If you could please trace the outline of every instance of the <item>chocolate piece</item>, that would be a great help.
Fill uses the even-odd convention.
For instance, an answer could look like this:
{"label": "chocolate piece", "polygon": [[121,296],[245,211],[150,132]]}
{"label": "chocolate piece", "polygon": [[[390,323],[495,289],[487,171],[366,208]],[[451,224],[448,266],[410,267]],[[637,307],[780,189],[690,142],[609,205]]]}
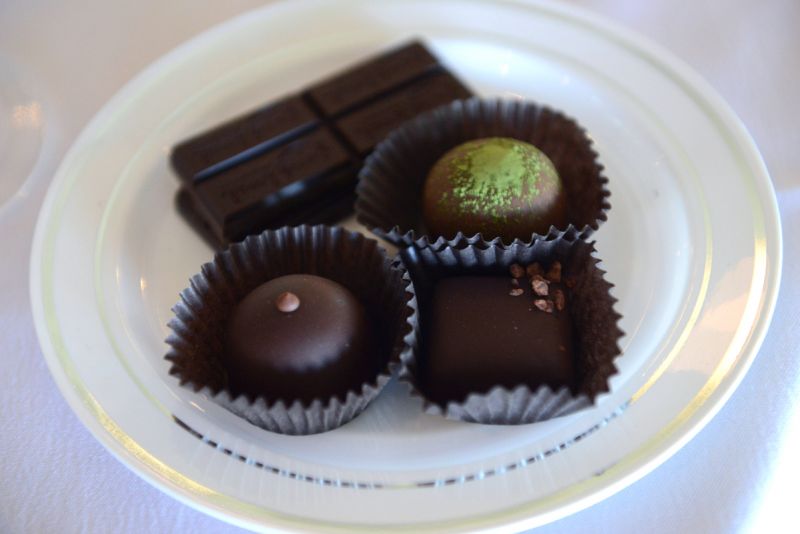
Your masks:
{"label": "chocolate piece", "polygon": [[[451,241],[457,231],[464,231],[471,238],[476,228],[465,228],[462,218],[478,222],[479,217],[463,217],[447,214],[443,219],[453,222],[453,226],[441,229],[442,234],[432,230],[431,214],[423,209],[425,183],[437,161],[451,149],[469,141],[494,137],[509,138],[530,143],[546,154],[558,172],[563,190],[563,218],[560,223],[558,213],[549,221],[541,220],[536,233],[543,235],[549,232],[551,223],[558,230],[566,230],[570,224],[585,238],[597,229],[609,208],[607,182],[590,138],[578,123],[561,113],[536,104],[515,99],[482,101],[476,98],[453,102],[421,115],[397,128],[375,149],[360,171],[356,209],[358,221],[377,235],[401,247],[412,246],[422,237],[432,244],[443,237]],[[513,237],[526,244],[532,241],[533,217],[530,228],[513,219],[506,230],[516,227],[523,232],[517,235],[498,235],[482,229],[482,236],[487,242],[499,237],[508,245]],[[457,193],[480,208],[479,212],[492,216],[495,196],[466,194],[470,188],[459,188]]]}
{"label": "chocolate piece", "polygon": [[[215,246],[220,247],[253,233],[290,224],[335,222],[352,210],[356,177],[364,158],[389,131],[417,114],[470,95],[470,91],[449,73],[422,44],[413,43],[370,60],[343,73],[179,144],[173,150],[170,162],[184,184],[180,195],[191,197],[191,201],[182,200],[182,205],[197,212],[189,218],[202,220],[206,236],[210,235]],[[341,209],[330,210],[331,198],[349,200],[344,215]]]}
{"label": "chocolate piece", "polygon": [[[420,351],[417,357],[407,359],[400,379],[409,383],[422,399],[425,412],[463,421],[486,424],[526,424],[562,416],[591,405],[599,394],[609,390],[609,377],[617,372],[613,361],[620,353],[618,342],[622,334],[617,325],[620,315],[614,311],[614,299],[609,292],[611,286],[603,277],[593,244],[580,238],[576,228],[535,240],[528,244],[504,245],[498,242],[486,243],[461,236],[442,247],[407,247],[399,252],[414,284],[420,316]],[[534,295],[527,278],[519,283],[526,290],[523,297],[506,296],[509,268],[513,263],[524,267],[536,263],[547,271],[557,260],[562,266],[562,283],[550,283],[550,297],[544,298],[544,305],[560,291],[564,292],[565,308],[559,311],[554,300],[551,314],[533,306]],[[514,364],[515,368],[494,379],[500,387],[493,387],[483,374],[496,373],[495,368]],[[442,306],[443,283],[462,284],[450,289]],[[564,286],[571,278],[577,282],[571,290]],[[572,356],[561,360],[562,348]],[[555,384],[541,385],[549,376]],[[468,277],[472,281],[458,282],[460,277]],[[474,380],[474,384],[463,385],[465,380]]]}
{"label": "chocolate piece", "polygon": [[414,42],[389,52],[362,64],[357,65],[334,77],[320,83],[309,89],[308,93],[318,105],[322,112],[327,115],[337,114],[355,106],[397,86],[410,81],[413,76],[440,69],[439,61],[419,42]]}
{"label": "chocolate piece", "polygon": [[441,279],[435,285],[429,311],[428,334],[422,374],[426,397],[443,406],[449,401],[462,402],[469,393],[484,393],[496,385],[512,388],[525,383],[532,391],[545,383],[555,389],[563,386],[574,387],[576,378],[573,350],[572,319],[566,311],[555,310],[552,301],[543,301],[548,313],[541,312],[530,298],[512,298],[508,296],[508,278],[495,276],[456,276]]}
{"label": "chocolate piece", "polygon": [[468,92],[460,82],[447,72],[433,71],[431,75],[420,79],[399,92],[386,95],[386,97],[363,109],[338,120],[339,129],[360,154],[367,155],[391,130],[420,113],[469,95]]}
{"label": "chocolate piece", "polygon": [[492,137],[466,142],[450,150],[441,157],[429,172],[423,188],[423,216],[430,234],[453,238],[459,231],[469,236],[480,233],[488,237],[500,236],[509,241],[519,237],[527,238],[533,233],[546,234],[551,225],[558,227],[564,224],[566,213],[565,194],[554,166],[547,156],[533,145],[512,138]]}
{"label": "chocolate piece", "polygon": [[214,128],[176,146],[171,153],[171,163],[180,178],[188,182],[201,180],[235,164],[237,159],[246,160],[248,155],[245,150],[249,149],[253,155],[260,148],[267,149],[266,143],[280,144],[280,135],[292,136],[311,129],[317,121],[317,117],[300,96],[294,96],[252,112]]}
{"label": "chocolate piece", "polygon": [[[405,276],[404,265],[390,260],[376,241],[340,227],[300,225],[262,233],[248,238],[215,255],[213,261],[204,264],[181,295],[169,324],[167,361],[171,362],[170,372],[181,384],[259,427],[286,434],[310,434],[333,429],[356,417],[380,392],[403,361],[411,359],[416,351],[417,312],[415,305],[415,288]],[[318,324],[307,314],[325,311],[318,301],[337,307],[341,287],[365,309],[366,326],[355,326],[367,344],[361,358],[356,358],[351,346],[342,350],[342,355],[315,371],[282,373],[299,385],[297,391],[286,392],[284,397],[297,400],[288,403],[269,396],[279,395],[284,384],[269,373],[268,398],[237,394],[231,389],[226,360],[226,341],[233,339],[225,332],[233,329],[232,317],[236,308],[259,287],[291,274],[290,280],[301,273],[326,278],[325,285],[335,282],[336,291],[320,290],[318,282],[276,287],[273,293],[283,301],[287,292],[295,295],[299,304],[295,310],[283,312],[274,303],[262,302],[266,321],[255,320],[253,337],[268,333],[270,337],[258,351],[282,342],[297,354],[298,361],[308,363],[321,360],[305,349],[314,341],[307,339],[330,340],[339,335],[329,329],[342,322],[338,310],[323,314]],[[326,397],[325,393],[337,384],[346,390]],[[279,325],[280,329],[268,327],[267,323]],[[312,295],[305,295],[301,289],[307,289]]]}
{"label": "chocolate piece", "polygon": [[245,237],[254,227],[270,226],[272,221],[285,219],[293,209],[300,207],[307,201],[316,206],[327,202],[327,195],[336,195],[342,190],[352,190],[352,177],[356,169],[347,151],[342,148],[331,132],[321,129],[238,165],[223,173],[196,183],[193,189],[196,204],[201,208],[200,212],[211,225],[211,229],[220,240],[226,237],[231,240]]}
{"label": "chocolate piece", "polygon": [[235,393],[245,393],[252,397],[263,396],[269,401],[281,399],[289,403],[297,399],[308,402],[316,398],[325,399],[338,394],[343,400],[347,391],[361,384],[372,367],[365,362],[369,352],[369,327],[364,307],[351,292],[336,282],[315,275],[299,274],[279,277],[262,284],[247,295],[234,309],[225,327],[223,365],[227,371],[230,389]]}

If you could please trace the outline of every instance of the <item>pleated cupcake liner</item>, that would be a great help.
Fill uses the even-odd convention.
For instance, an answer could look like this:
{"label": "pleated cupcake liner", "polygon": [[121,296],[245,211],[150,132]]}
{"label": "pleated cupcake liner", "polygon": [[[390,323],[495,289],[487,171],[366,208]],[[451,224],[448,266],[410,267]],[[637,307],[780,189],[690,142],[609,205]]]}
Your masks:
{"label": "pleated cupcake liner", "polygon": [[[528,243],[518,241],[506,246],[498,240],[487,241],[478,236],[471,240],[463,236],[447,242],[438,248],[429,246],[412,246],[402,251],[400,255],[414,283],[420,320],[420,348],[407,358],[399,378],[411,386],[412,394],[423,399],[424,412],[466,422],[511,425],[532,423],[570,414],[593,405],[598,395],[609,390],[609,378],[618,372],[613,360],[621,353],[618,343],[623,334],[617,325],[621,316],[614,310],[615,298],[609,293],[612,286],[604,277],[605,272],[598,265],[594,245],[586,241],[575,228],[564,231],[553,230],[546,236],[541,236]],[[429,356],[426,351],[427,319],[430,313],[432,293],[437,283],[444,278],[465,275],[508,275],[511,264],[528,265],[535,263],[548,265],[557,260],[562,264],[563,276],[575,280],[575,286],[569,290],[568,308],[573,327],[575,378],[574,384],[554,389],[544,384],[534,389],[525,384],[526,377],[520,376],[519,384],[512,387],[496,386],[486,391],[475,391],[462,399],[432,400],[436,395],[425,382],[426,363]]]}
{"label": "pleated cupcake liner", "polygon": [[[411,360],[416,349],[418,320],[414,289],[402,263],[389,258],[375,240],[341,228],[318,225],[281,228],[250,237],[215,255],[213,261],[203,265],[200,273],[194,276],[173,309],[174,317],[169,324],[172,332],[166,340],[171,349],[165,357],[171,364],[170,373],[178,378],[183,386],[190,388],[257,426],[273,432],[296,435],[324,432],[342,426],[362,412],[406,361]],[[373,324],[384,329],[374,355],[380,371],[372,378],[340,395],[305,402],[285,399],[269,400],[263,396],[253,398],[229,390],[223,354],[225,323],[231,312],[242,298],[258,286],[277,277],[300,273],[318,275],[335,281],[347,288],[375,315]]]}
{"label": "pleated cupcake liner", "polygon": [[[473,98],[466,100],[458,100],[421,115],[394,130],[368,157],[359,175],[355,208],[358,220],[375,234],[400,247],[422,242],[431,244],[455,239],[459,236],[429,235],[422,216],[422,192],[427,174],[437,160],[452,148],[470,140],[488,137],[509,137],[531,143],[547,155],[557,169],[567,196],[567,224],[560,228],[551,225],[550,231],[565,231],[572,228],[583,238],[589,238],[607,218],[606,212],[610,209],[608,183],[588,135],[575,120],[559,112],[532,102],[516,100],[484,100]],[[521,241],[530,244],[538,234],[514,236]],[[497,237],[485,235],[487,241]]]}

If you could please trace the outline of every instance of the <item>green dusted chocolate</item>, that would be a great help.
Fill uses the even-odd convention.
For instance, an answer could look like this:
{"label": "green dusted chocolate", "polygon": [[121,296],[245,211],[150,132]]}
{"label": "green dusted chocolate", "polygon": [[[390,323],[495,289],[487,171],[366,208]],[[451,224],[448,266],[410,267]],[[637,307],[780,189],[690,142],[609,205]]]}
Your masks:
{"label": "green dusted chocolate", "polygon": [[429,172],[423,190],[423,216],[429,235],[451,238],[459,231],[469,236],[480,232],[486,240],[501,236],[506,243],[516,238],[529,240],[532,233],[546,234],[551,226],[563,227],[566,219],[566,203],[561,181],[550,159],[532,144],[510,138],[494,137],[469,141],[452,149],[439,159]]}

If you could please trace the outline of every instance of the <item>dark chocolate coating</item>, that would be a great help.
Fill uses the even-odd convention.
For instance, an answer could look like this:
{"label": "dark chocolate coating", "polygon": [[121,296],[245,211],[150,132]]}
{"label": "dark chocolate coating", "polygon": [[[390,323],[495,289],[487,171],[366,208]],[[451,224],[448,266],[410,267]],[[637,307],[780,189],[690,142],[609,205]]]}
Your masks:
{"label": "dark chocolate coating", "polygon": [[[443,406],[449,401],[461,402],[471,393],[484,393],[497,385],[512,388],[524,384],[534,390],[545,383],[555,389],[564,386],[573,387],[576,379],[574,362],[572,322],[567,310],[544,312],[534,307],[532,292],[528,287],[523,296],[510,296],[510,277],[488,276],[454,276],[439,280],[435,286],[427,321],[422,377],[426,397]],[[562,286],[552,283],[552,289]]]}
{"label": "dark chocolate coating", "polygon": [[[173,149],[170,162],[184,184],[182,195],[192,195],[192,202],[182,202],[196,211],[194,219],[201,219],[219,248],[262,230],[311,221],[296,220],[297,211],[313,213],[332,198],[353,197],[358,172],[366,156],[389,131],[417,114],[470,95],[470,91],[447,71],[422,44],[412,43],[367,61],[306,89],[181,143]],[[332,223],[341,218],[339,209],[323,220],[314,222]]]}
{"label": "dark chocolate coating", "polygon": [[430,171],[424,184],[422,201],[425,224],[430,235],[452,238],[460,231],[469,236],[480,233],[488,239],[500,236],[508,243],[516,238],[528,241],[533,233],[545,235],[551,226],[562,227],[566,219],[566,195],[554,166],[545,154],[531,144],[511,138],[492,137],[469,141],[450,150],[437,161]]}
{"label": "dark chocolate coating", "polygon": [[[237,305],[227,322],[225,332],[223,365],[227,371],[230,389],[235,393],[245,393],[252,397],[264,396],[268,401],[284,400],[288,403],[298,399],[307,403],[317,398],[326,400],[335,395],[343,399],[349,389],[358,388],[372,368],[366,363],[369,355],[369,329],[364,307],[349,290],[334,281],[314,275],[296,274],[275,278],[254,289]],[[278,298],[287,291],[299,298],[299,306],[295,311],[285,312],[279,309]]]}

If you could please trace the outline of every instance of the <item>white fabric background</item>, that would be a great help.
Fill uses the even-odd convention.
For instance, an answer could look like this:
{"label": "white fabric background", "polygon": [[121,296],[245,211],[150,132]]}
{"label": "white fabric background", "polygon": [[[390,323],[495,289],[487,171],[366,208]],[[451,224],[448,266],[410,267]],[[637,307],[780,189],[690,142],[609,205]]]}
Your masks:
{"label": "white fabric background", "polygon": [[[160,493],[129,471],[104,450],[81,425],[61,397],[45,366],[33,329],[28,294],[28,263],[31,236],[44,191],[64,152],[94,113],[129,79],[156,58],[202,30],[262,3],[255,0],[161,2],[154,0],[101,1],[3,0],[0,4],[0,56],[10,57],[32,71],[45,94],[44,116],[53,134],[37,169],[11,204],[0,210],[0,408],[0,533],[78,532],[240,532],[236,528],[206,516]],[[749,128],[768,164],[778,196],[784,230],[785,254],[783,282],[772,326],[751,371],[720,414],[689,444],[654,472],[612,497],[588,509],[537,530],[543,533],[584,532],[743,532],[788,531],[795,530],[796,487],[800,472],[800,312],[800,247],[793,231],[800,226],[800,121],[800,2],[793,0],[575,0],[571,2],[618,20],[661,43],[695,68],[723,95]]]}

